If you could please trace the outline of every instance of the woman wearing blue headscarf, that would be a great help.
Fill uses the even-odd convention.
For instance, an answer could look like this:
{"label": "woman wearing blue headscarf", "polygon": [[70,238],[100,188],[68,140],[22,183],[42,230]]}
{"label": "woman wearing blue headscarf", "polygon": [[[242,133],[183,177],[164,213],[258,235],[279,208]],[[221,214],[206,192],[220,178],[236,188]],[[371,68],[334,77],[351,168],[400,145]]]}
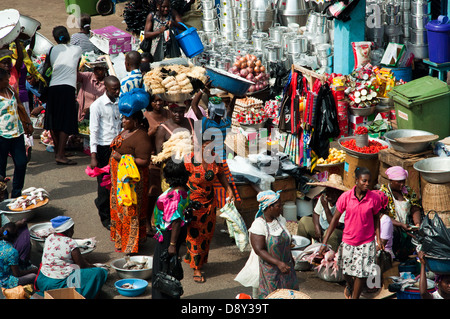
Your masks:
{"label": "woman wearing blue headscarf", "polygon": [[276,192],[269,190],[258,193],[257,198],[259,205],[259,209],[249,230],[250,236],[250,240],[252,247],[259,259],[259,277],[258,298],[264,298],[272,292],[278,289],[291,289],[298,290],[299,284],[294,268],[294,263],[291,251],[291,236],[286,227],[286,219],[281,215],[282,209],[282,205],[280,199],[280,191]]}
{"label": "woman wearing blue headscarf", "polygon": [[36,288],[41,294],[45,291],[70,287],[75,287],[75,290],[87,299],[93,299],[98,295],[107,278],[107,269],[96,267],[85,260],[76,241],[72,237],[74,233],[74,222],[71,217],[63,216],[58,216],[50,220],[54,232],[47,237],[45,241],[40,270],[36,282]]}

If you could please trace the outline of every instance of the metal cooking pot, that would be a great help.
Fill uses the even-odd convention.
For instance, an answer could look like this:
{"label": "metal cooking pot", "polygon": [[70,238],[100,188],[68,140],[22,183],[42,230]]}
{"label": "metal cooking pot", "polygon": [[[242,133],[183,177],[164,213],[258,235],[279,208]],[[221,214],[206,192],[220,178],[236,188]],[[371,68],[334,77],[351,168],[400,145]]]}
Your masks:
{"label": "metal cooking pot", "polygon": [[31,38],[41,26],[41,23],[35,19],[28,17],[29,16],[20,15],[20,19],[19,19],[21,27],[23,27],[22,33],[26,34],[27,35]]}
{"label": "metal cooking pot", "polygon": [[217,19],[209,19],[211,20],[202,19],[203,30],[209,32],[218,30],[218,23]]}
{"label": "metal cooking pot", "polygon": [[237,2],[238,6],[237,7],[241,10],[251,10],[251,1],[249,0],[240,0]]}
{"label": "metal cooking pot", "polygon": [[216,7],[215,0],[201,0],[201,4],[203,9],[214,9]]}
{"label": "metal cooking pot", "polygon": [[282,49],[281,45],[275,44],[269,44],[265,46],[267,58],[267,61],[272,62],[276,62],[280,60],[282,55]]}
{"label": "metal cooking pot", "polygon": [[401,4],[386,4],[385,7],[386,14],[390,16],[394,16],[398,14],[399,13],[401,8],[400,5]]}
{"label": "metal cooking pot", "polygon": [[252,28],[252,24],[250,19],[244,19],[238,18],[237,21],[237,26],[242,29],[250,29]]}
{"label": "metal cooking pot", "polygon": [[255,11],[273,11],[274,9],[274,5],[272,1],[273,0],[253,0],[251,4],[251,9]]}
{"label": "metal cooking pot", "polygon": [[234,4],[235,0],[220,0],[220,4],[221,8],[230,8],[234,7]]}
{"label": "metal cooking pot", "polygon": [[414,44],[410,42],[407,43],[408,47],[414,55],[415,58],[420,59],[424,59],[429,57],[428,46],[428,44]]}
{"label": "metal cooking pot", "polygon": [[217,17],[217,10],[215,9],[204,9],[202,12],[203,19],[208,20],[216,19]]}
{"label": "metal cooking pot", "polygon": [[277,22],[274,26],[269,28],[269,35],[273,42],[281,43],[283,34],[288,31],[288,28],[286,26],[282,26],[278,23]]}
{"label": "metal cooking pot", "polygon": [[410,28],[410,39],[411,43],[420,45],[427,44],[427,30],[425,29],[416,29]]}
{"label": "metal cooking pot", "polygon": [[263,51],[264,46],[268,39],[268,33],[262,32],[254,32],[251,37],[252,43],[254,45],[255,49],[259,51]]}
{"label": "metal cooking pot", "polygon": [[425,15],[429,13],[427,1],[411,1],[411,14],[414,15]]}
{"label": "metal cooking pot", "polygon": [[287,43],[287,52],[290,53],[294,54],[299,53],[306,53],[308,48],[308,41],[306,37],[302,36],[295,36],[297,37],[290,38]]}
{"label": "metal cooking pot", "polygon": [[252,35],[253,30],[252,29],[242,28],[241,27],[236,30],[236,38],[239,40],[245,39],[246,40],[250,40]]}
{"label": "metal cooking pot", "polygon": [[48,53],[50,49],[54,44],[49,40],[41,34],[38,32],[36,32],[35,41],[35,45],[33,51],[33,53],[37,56],[43,55]]}
{"label": "metal cooking pot", "polygon": [[234,7],[225,7],[220,9],[220,17],[222,18],[226,18],[230,19],[231,18],[235,18],[236,16],[236,11]]}
{"label": "metal cooking pot", "polygon": [[428,15],[415,15],[411,14],[410,17],[411,17],[410,24],[411,28],[416,29],[425,29],[426,24],[428,23],[429,19]]}
{"label": "metal cooking pot", "polygon": [[223,37],[226,41],[234,41],[236,40],[235,36],[235,32],[234,30],[232,31],[222,31],[221,33]]}
{"label": "metal cooking pot", "polygon": [[224,19],[220,18],[220,29],[225,32],[234,32],[236,28],[236,19]]}
{"label": "metal cooking pot", "polygon": [[6,45],[8,45],[16,40],[20,33],[22,28],[20,22],[20,14],[18,10],[12,9],[8,9],[0,11],[0,48]]}

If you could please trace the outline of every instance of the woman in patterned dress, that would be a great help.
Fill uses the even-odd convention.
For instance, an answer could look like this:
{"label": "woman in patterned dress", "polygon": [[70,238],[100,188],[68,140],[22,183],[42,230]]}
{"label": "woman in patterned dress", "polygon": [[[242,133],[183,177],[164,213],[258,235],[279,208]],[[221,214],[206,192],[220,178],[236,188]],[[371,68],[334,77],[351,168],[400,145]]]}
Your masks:
{"label": "woman in patterned dress", "polygon": [[[116,251],[128,254],[134,254],[138,253],[138,247],[140,242],[144,242],[147,236],[146,225],[148,202],[149,176],[149,165],[151,150],[151,145],[150,138],[147,133],[148,129],[148,123],[143,115],[141,109],[146,107],[149,101],[148,94],[144,89],[135,89],[124,94],[119,102],[119,110],[123,116],[122,121],[122,131],[113,141],[111,145],[112,149],[112,154],[110,159],[111,181],[110,203],[111,219],[110,235],[115,244]],[[129,206],[119,204],[117,193],[118,187],[118,168],[122,155],[131,155],[139,171],[140,179],[135,185],[137,203]],[[134,100],[129,97],[137,92],[141,92],[143,94],[136,94],[136,99]],[[132,101],[130,105],[123,101]],[[147,100],[143,99],[147,93]]]}
{"label": "woman in patterned dress", "polygon": [[177,12],[171,8],[169,0],[156,0],[156,8],[155,12],[150,13],[147,17],[145,26],[144,31],[144,35],[145,39],[151,39],[151,45],[150,52],[154,57],[157,46],[159,42],[159,37],[172,27],[172,25],[178,26],[178,22],[182,22],[181,17],[178,12]]}
{"label": "woman in patterned dress", "polygon": [[[193,211],[193,217],[188,226],[186,241],[187,248],[187,252],[184,260],[194,271],[193,277],[195,282],[202,283],[206,281],[202,273],[203,265],[208,261],[209,248],[215,229],[217,204],[214,189],[214,183],[218,180],[226,190],[227,196],[230,200],[234,200],[234,193],[224,173],[223,165],[214,161],[206,160],[205,156],[201,156],[201,160],[196,159],[194,152],[185,157],[185,164],[187,171],[191,174],[188,182],[188,186],[191,193],[190,198],[191,202],[198,202],[200,208]],[[204,141],[202,148],[202,154],[207,154],[208,145],[212,141]]]}
{"label": "woman in patterned dress", "polygon": [[291,245],[292,241],[291,236],[286,227],[286,219],[281,215],[282,209],[281,201],[279,200],[281,191],[275,192],[270,190],[258,193],[257,198],[259,205],[259,209],[249,230],[251,244],[254,251],[259,257],[259,284],[257,297],[261,299],[277,289],[291,289],[298,290],[299,286],[297,277],[295,271],[293,258],[291,252]]}

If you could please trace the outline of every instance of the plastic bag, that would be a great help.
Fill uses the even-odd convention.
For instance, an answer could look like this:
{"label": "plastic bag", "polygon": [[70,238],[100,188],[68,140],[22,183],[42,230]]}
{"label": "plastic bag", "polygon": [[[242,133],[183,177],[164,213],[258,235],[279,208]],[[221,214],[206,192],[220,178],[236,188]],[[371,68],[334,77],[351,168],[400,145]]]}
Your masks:
{"label": "plastic bag", "polygon": [[158,44],[156,48],[155,52],[153,56],[155,62],[164,60],[166,58],[173,58],[180,57],[181,55],[181,50],[178,43],[172,30],[169,29],[169,37],[168,41],[165,41],[164,34],[162,34],[159,38]]}
{"label": "plastic bag", "polygon": [[[448,259],[450,255],[450,229],[447,229],[441,218],[433,211],[430,211],[424,218],[420,226],[417,237],[418,241],[421,245],[421,250],[428,256],[438,258],[443,258]],[[429,213],[434,213],[434,217],[430,218]]]}
{"label": "plastic bag", "polygon": [[372,42],[368,41],[362,41],[358,42],[352,42],[352,48],[354,56],[354,63],[355,61],[354,69],[356,69],[360,67],[364,67],[367,64],[371,62],[371,48],[373,44]]}
{"label": "plastic bag", "polygon": [[225,218],[230,237],[234,238],[237,246],[242,253],[249,244],[249,237],[246,225],[242,217],[235,207],[234,203],[230,202],[232,203],[228,203],[220,209],[220,217]]}
{"label": "plastic bag", "polygon": [[390,253],[384,250],[381,250],[378,255],[377,258],[377,265],[380,267],[381,271],[381,275],[382,274],[391,268],[392,268],[392,257]]}

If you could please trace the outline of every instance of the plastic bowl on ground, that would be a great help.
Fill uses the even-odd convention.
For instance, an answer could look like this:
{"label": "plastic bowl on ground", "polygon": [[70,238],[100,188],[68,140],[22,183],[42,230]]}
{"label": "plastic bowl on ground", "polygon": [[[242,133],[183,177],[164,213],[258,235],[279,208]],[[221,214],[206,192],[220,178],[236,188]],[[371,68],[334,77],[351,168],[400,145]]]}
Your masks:
{"label": "plastic bowl on ground", "polygon": [[[122,279],[115,282],[115,287],[120,294],[127,297],[135,297],[140,295],[144,293],[149,283],[145,280],[137,278],[129,278],[127,279]],[[131,285],[130,288],[125,288],[124,285]]]}

